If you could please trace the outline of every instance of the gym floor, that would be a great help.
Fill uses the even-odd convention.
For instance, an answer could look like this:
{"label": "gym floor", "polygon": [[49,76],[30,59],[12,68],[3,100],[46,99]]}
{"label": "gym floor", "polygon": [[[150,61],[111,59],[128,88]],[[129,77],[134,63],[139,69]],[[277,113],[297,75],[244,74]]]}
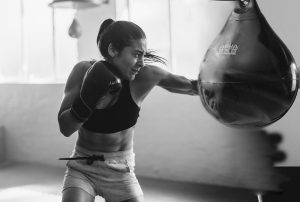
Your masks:
{"label": "gym floor", "polygon": [[[64,169],[60,168],[55,168],[43,165],[32,164],[10,163],[7,162],[0,164],[0,202],[41,202],[61,202],[61,186],[64,173]],[[177,182],[145,178],[138,177],[145,195],[145,202],[257,202],[257,198],[251,191],[246,190],[217,186],[208,185]],[[104,202],[104,200],[100,197],[96,197],[95,202]]]}

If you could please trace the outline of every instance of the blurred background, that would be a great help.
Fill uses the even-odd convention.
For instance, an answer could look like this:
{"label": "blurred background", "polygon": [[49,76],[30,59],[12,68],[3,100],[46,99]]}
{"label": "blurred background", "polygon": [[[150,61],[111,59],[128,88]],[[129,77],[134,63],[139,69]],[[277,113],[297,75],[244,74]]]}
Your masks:
{"label": "blurred background", "polygon": [[[147,35],[148,48],[153,49],[168,60],[167,66],[161,67],[192,79],[197,79],[200,64],[209,45],[222,28],[233,7],[233,2],[218,2],[206,0],[108,0],[93,8],[83,9],[53,8],[49,7],[50,0],[1,0],[0,25],[0,146],[0,189],[0,198],[5,193],[11,196],[6,187],[12,174],[7,173],[12,166],[20,176],[14,162],[21,168],[25,165],[30,165],[26,170],[31,170],[31,165],[39,165],[44,170],[50,168],[63,170],[57,173],[61,181],[66,162],[56,160],[60,157],[66,157],[70,155],[77,137],[77,133],[68,138],[60,134],[57,121],[57,115],[67,77],[75,64],[82,60],[101,59],[96,44],[96,38],[99,27],[103,20],[110,18],[117,20],[130,20],[141,26]],[[200,98],[173,94],[156,87],[146,99],[142,107],[135,134],[136,174],[144,178],[168,180],[178,183],[190,183],[242,188],[254,190],[267,189],[270,177],[258,184],[256,178],[263,179],[260,175],[265,176],[257,162],[263,161],[266,157],[257,153],[261,136],[255,131],[247,131],[235,130],[222,125],[207,113],[202,106]],[[291,51],[296,61],[300,61],[299,37],[300,33],[300,3],[295,0],[280,1],[280,0],[267,1],[257,0],[260,8],[270,25]],[[287,155],[286,160],[275,165],[278,166],[300,166],[300,148],[299,123],[300,101],[298,95],[293,106],[285,116],[274,124],[264,129],[268,133],[280,133],[283,139],[279,146]],[[81,37],[71,38],[68,33],[74,17],[80,26]]]}

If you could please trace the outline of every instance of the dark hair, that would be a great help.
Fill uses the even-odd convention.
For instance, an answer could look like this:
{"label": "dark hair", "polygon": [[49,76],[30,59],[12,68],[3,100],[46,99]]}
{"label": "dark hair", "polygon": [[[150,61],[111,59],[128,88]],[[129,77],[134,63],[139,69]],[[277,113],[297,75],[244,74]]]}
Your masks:
{"label": "dark hair", "polygon": [[[109,58],[108,49],[110,42],[117,51],[121,51],[127,46],[131,45],[132,40],[146,39],[146,36],[143,30],[139,26],[132,22],[128,21],[115,21],[111,19],[106,19],[101,25],[97,37],[97,42],[98,48],[100,52],[104,58]],[[166,60],[159,56],[155,55],[153,50],[151,50],[146,52],[145,57],[145,63],[160,62],[158,63],[166,64]]]}

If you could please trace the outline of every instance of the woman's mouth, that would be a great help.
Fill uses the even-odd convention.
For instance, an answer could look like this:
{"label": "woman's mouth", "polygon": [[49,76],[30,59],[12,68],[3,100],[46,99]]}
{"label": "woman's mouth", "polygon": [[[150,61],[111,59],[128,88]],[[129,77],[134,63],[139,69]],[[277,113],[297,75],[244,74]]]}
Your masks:
{"label": "woman's mouth", "polygon": [[140,70],[140,68],[132,68],[131,71],[133,74],[137,74]]}

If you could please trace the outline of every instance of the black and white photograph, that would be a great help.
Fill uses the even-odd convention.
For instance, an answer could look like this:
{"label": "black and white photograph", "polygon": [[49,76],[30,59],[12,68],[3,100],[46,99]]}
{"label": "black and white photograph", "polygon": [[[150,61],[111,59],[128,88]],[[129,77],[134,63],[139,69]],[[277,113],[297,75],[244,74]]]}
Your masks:
{"label": "black and white photograph", "polygon": [[295,0],[91,0],[1,0],[0,27],[0,202],[7,202],[288,202],[300,200],[297,190],[300,185],[300,100],[298,93],[300,86],[300,3]]}

